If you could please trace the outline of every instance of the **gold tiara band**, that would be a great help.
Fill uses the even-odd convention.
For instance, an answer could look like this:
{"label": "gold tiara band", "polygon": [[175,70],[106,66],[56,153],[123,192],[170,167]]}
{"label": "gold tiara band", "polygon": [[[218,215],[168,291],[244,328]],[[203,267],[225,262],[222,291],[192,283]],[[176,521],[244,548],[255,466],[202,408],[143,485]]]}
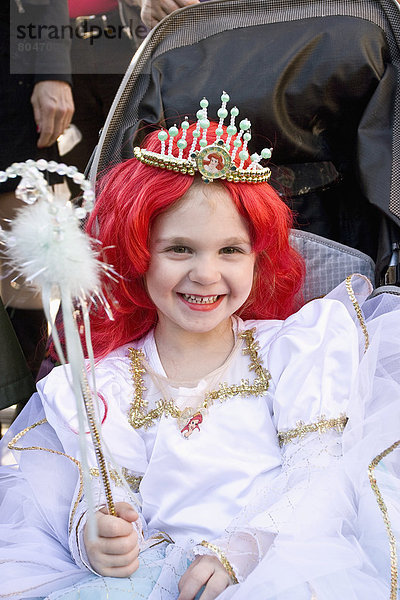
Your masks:
{"label": "gold tiara band", "polygon": [[[228,116],[227,103],[230,99],[228,94],[224,91],[221,96],[222,105],[217,112],[219,122],[215,131],[208,132],[210,125],[207,115],[208,100],[204,97],[200,102],[200,108],[197,112],[197,123],[192,133],[193,139],[191,147],[188,152],[188,158],[183,158],[183,153],[187,145],[186,135],[190,126],[186,117],[179,130],[175,125],[166,130],[159,131],[158,136],[161,145],[159,153],[137,147],[133,148],[135,158],[147,165],[174,171],[193,176],[197,173],[201,174],[203,180],[208,183],[216,179],[224,179],[231,182],[259,183],[268,181],[271,175],[271,170],[267,167],[261,167],[260,160],[271,158],[272,148],[264,148],[260,155],[256,153],[251,156],[250,166],[244,167],[249,157],[247,147],[251,137],[250,128],[252,123],[247,119],[240,120],[238,129],[235,124],[235,120],[239,113],[238,107],[233,107],[230,111],[230,124],[224,128],[224,120]],[[239,162],[239,167],[234,163],[237,154]],[[226,135],[225,141],[221,138]]]}
{"label": "gold tiara band", "polygon": [[[216,177],[204,170],[204,167],[199,163],[201,159],[197,154],[195,158],[186,159],[169,156],[162,156],[156,153],[139,147],[134,147],[134,157],[144,164],[151,166],[169,170],[192,176],[199,172],[205,181],[212,180],[219,178],[232,182],[259,183],[268,181],[271,175],[271,171],[268,167],[256,169],[242,169],[232,166],[222,174]],[[209,150],[209,146],[203,150]],[[211,152],[215,153],[214,148]]]}

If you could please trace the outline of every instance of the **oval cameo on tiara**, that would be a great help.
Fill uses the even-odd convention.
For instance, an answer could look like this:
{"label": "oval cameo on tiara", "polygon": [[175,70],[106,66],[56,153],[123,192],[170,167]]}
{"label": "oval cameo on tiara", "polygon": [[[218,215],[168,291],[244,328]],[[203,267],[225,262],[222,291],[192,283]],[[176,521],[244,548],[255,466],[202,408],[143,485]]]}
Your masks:
{"label": "oval cameo on tiara", "polygon": [[229,152],[224,147],[217,145],[209,145],[199,151],[196,157],[196,162],[198,170],[205,180],[211,180],[223,177],[230,171],[231,159]]}

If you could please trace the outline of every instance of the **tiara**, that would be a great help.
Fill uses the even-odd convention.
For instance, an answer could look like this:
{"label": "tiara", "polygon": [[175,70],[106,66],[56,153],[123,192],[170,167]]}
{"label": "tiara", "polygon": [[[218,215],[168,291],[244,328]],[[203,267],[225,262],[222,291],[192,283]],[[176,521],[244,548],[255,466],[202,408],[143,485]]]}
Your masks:
{"label": "tiara", "polygon": [[[260,163],[261,159],[269,159],[272,154],[272,148],[264,148],[260,154],[255,153],[250,156],[251,164],[245,168],[244,164],[249,159],[248,143],[251,139],[251,122],[246,118],[240,121],[238,129],[234,122],[239,114],[239,110],[236,106],[230,109],[230,122],[225,132],[223,126],[228,113],[226,106],[230,99],[227,93],[223,92],[221,96],[222,105],[217,112],[219,122],[212,139],[207,135],[210,124],[207,116],[208,100],[204,97],[200,102],[200,109],[196,113],[197,121],[196,126],[193,132],[193,141],[187,158],[183,158],[183,152],[187,147],[187,131],[190,125],[186,116],[179,130],[175,125],[166,130],[159,131],[158,136],[161,146],[159,153],[138,147],[134,148],[134,157],[145,164],[194,176],[197,172],[201,174],[204,181],[208,183],[220,178],[232,182],[260,183],[268,181],[272,171],[267,167],[263,167]],[[238,167],[235,163],[236,154],[241,161]],[[174,157],[173,150],[179,155]]]}

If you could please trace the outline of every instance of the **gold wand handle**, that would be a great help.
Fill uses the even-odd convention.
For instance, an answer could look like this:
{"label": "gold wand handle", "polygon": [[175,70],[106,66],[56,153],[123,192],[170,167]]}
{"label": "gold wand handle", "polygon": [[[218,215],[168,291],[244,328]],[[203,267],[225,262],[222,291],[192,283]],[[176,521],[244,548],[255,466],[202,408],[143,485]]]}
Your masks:
{"label": "gold wand handle", "polygon": [[90,431],[95,452],[96,459],[99,470],[99,474],[102,481],[106,498],[107,509],[110,515],[117,516],[111,490],[110,479],[106,464],[106,462],[102,448],[100,436],[95,417],[92,393],[89,386],[86,372],[84,371],[82,379],[82,393]]}

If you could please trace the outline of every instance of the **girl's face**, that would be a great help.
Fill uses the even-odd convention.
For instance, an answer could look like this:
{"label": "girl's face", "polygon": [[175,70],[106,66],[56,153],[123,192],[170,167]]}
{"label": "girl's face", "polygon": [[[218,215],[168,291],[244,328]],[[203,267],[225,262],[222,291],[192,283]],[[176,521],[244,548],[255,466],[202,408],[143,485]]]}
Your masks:
{"label": "girl's face", "polygon": [[174,207],[156,218],[151,231],[150,240],[151,261],[146,276],[147,290],[157,309],[158,325],[164,333],[189,332],[196,334],[207,333],[230,324],[230,316],[241,307],[249,295],[252,287],[255,258],[251,245],[247,223],[239,214],[227,191],[216,183],[207,184],[195,182],[190,189]]}

